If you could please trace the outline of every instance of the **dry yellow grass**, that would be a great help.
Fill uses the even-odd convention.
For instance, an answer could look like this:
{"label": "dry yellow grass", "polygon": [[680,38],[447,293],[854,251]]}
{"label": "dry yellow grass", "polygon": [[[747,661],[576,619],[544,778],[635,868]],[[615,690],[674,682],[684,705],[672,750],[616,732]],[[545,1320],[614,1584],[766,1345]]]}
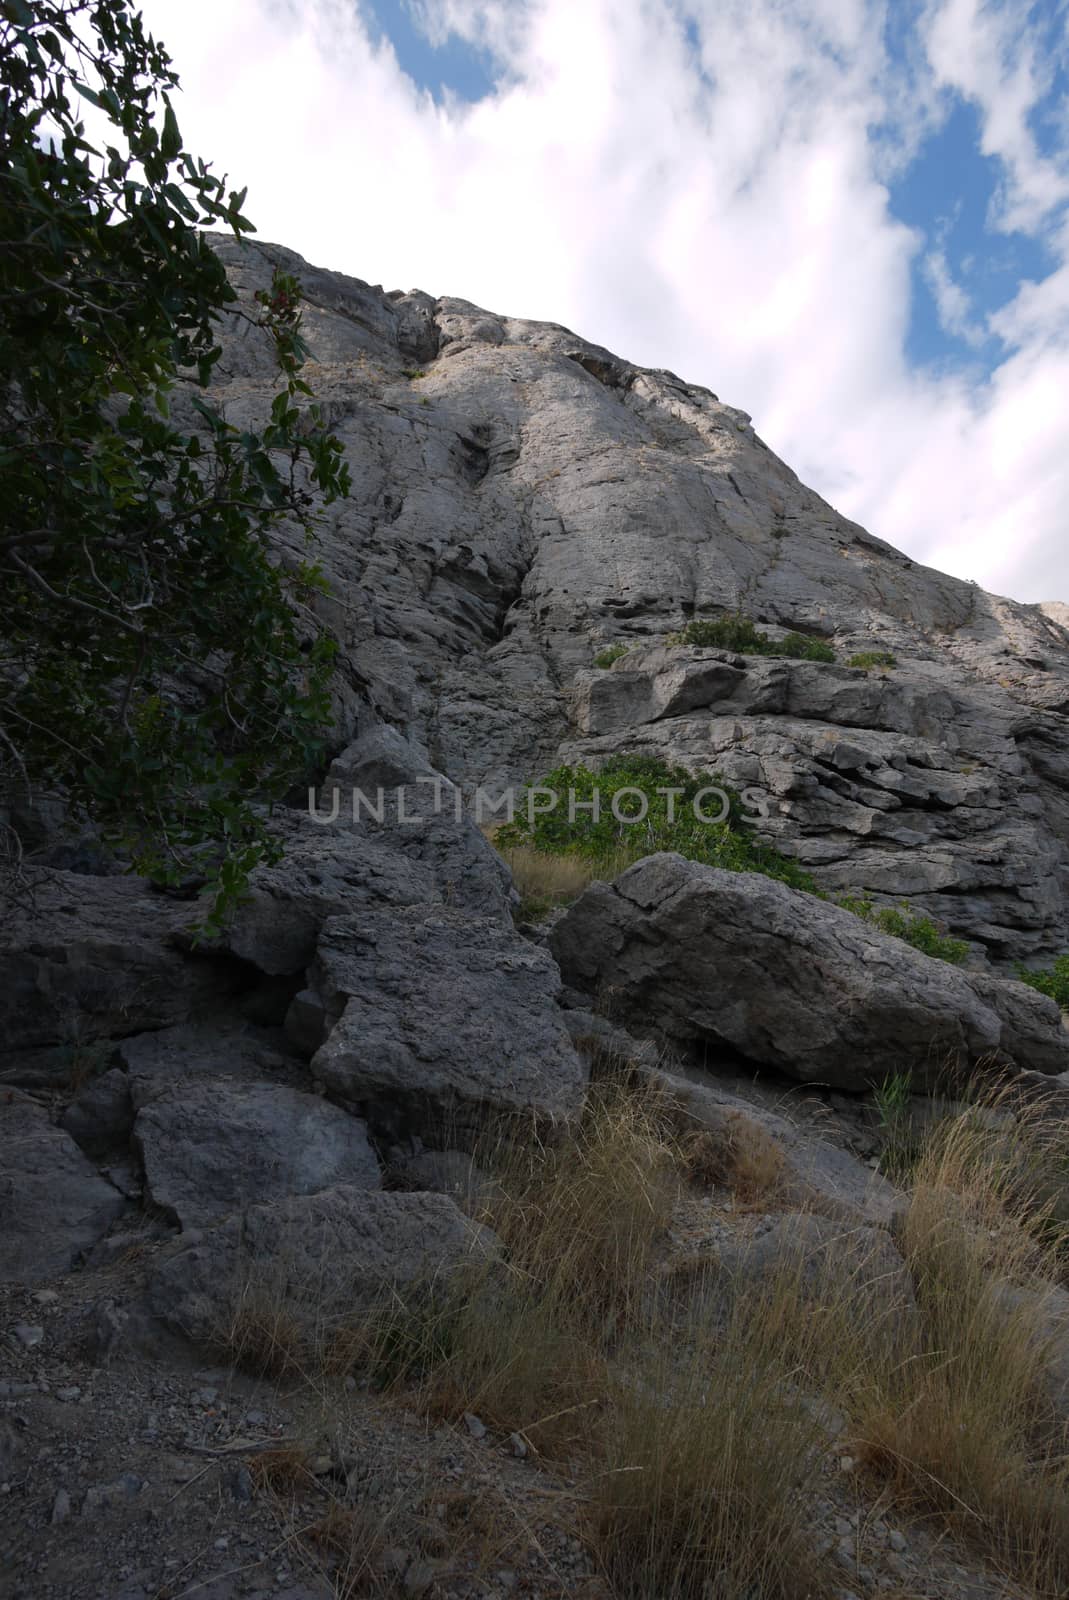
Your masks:
{"label": "dry yellow grass", "polygon": [[912,1276],[921,1317],[922,1345],[909,1367],[863,1373],[851,1397],[862,1455],[884,1474],[902,1504],[940,1513],[949,1529],[982,1545],[1040,1596],[1063,1596],[1069,1589],[1069,1414],[1055,1405],[1050,1365],[1069,1328],[1054,1312],[1052,1290],[1060,1268],[1057,1234],[1051,1234],[1049,1188],[1058,1145],[1069,1151],[1066,1129],[1024,1118],[1011,1127],[997,1127],[981,1114],[965,1113],[935,1132],[920,1160],[899,1243]]}
{"label": "dry yellow grass", "polygon": [[786,1180],[786,1162],[782,1149],[760,1125],[747,1118],[728,1113],[721,1129],[693,1128],[682,1138],[681,1151],[686,1173],[693,1183],[726,1187],[743,1203],[771,1204],[780,1195]]}
{"label": "dry yellow grass", "polygon": [[539,916],[556,906],[566,905],[575,900],[596,877],[602,876],[591,863],[574,856],[548,854],[526,846],[516,846],[500,851],[510,870],[527,916]]}
{"label": "dry yellow grass", "polygon": [[[1049,1381],[1053,1342],[1067,1333],[1052,1322],[1052,1293],[1062,1271],[1062,1232],[1053,1223],[1069,1189],[1069,1135],[1052,1121],[979,1108],[928,1131],[896,1238],[908,1279],[882,1233],[845,1229],[815,1261],[812,1230],[798,1221],[798,1249],[728,1275],[709,1251],[659,1291],[668,1225],[682,1184],[714,1178],[757,1205],[782,1206],[779,1149],[742,1128],[713,1141],[691,1139],[665,1102],[630,1078],[606,1075],[593,1085],[585,1114],[557,1143],[539,1144],[526,1129],[488,1136],[477,1156],[496,1176],[485,1217],[504,1243],[505,1257],[435,1295],[392,1297],[371,1316],[332,1326],[315,1354],[322,1371],[362,1370],[438,1417],[476,1411],[489,1427],[521,1434],[535,1450],[584,1474],[587,1536],[620,1600],[821,1600],[842,1578],[813,1558],[811,1504],[822,1460],[844,1447],[862,1463],[862,1482],[899,1514],[914,1514],[981,1552],[1043,1600],[1069,1593],[1069,1439]],[[286,1302],[250,1284],[239,1301],[232,1344],[258,1370],[290,1372],[297,1360]],[[371,1558],[367,1528],[352,1528],[354,1594]],[[835,1413],[846,1433],[833,1439],[813,1419]],[[350,1537],[338,1521],[323,1537]]]}

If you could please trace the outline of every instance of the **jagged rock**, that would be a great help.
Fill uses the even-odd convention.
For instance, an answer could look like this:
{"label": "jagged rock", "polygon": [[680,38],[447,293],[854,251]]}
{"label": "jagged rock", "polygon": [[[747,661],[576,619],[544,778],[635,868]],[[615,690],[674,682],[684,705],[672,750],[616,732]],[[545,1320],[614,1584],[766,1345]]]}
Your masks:
{"label": "jagged rock", "polygon": [[[353,914],[371,906],[403,906],[436,902],[461,907],[479,915],[507,917],[512,894],[508,868],[470,819],[456,816],[451,798],[443,792],[438,810],[435,786],[418,788],[412,783],[400,787],[406,820],[399,820],[395,787],[384,781],[381,825],[364,812],[354,822],[352,797],[355,786],[373,802],[386,774],[357,762],[347,770],[361,781],[343,781],[343,758],[338,758],[321,793],[338,796],[337,820],[315,822],[307,811],[287,817],[287,853],[282,863],[255,872],[246,902],[237,910],[224,936],[227,949],[269,974],[296,974],[312,962],[320,929],[329,916]],[[334,806],[328,798],[317,814],[329,818]]]}
{"label": "jagged rock", "polygon": [[528,1112],[545,1121],[569,1117],[579,1106],[586,1075],[555,1006],[560,978],[550,957],[494,918],[475,918],[442,905],[369,909],[356,921],[337,917],[325,923],[312,976],[336,1022],[311,1064],[313,1074],[334,1095],[365,1108],[376,1126],[385,1117],[399,1120],[399,1128],[443,1143],[453,1127],[467,1130],[482,1111]]}
{"label": "jagged rock", "polygon": [[269,1203],[318,1192],[342,1184],[356,1190],[378,1189],[381,1180],[377,1161],[368,1141],[364,1124],[319,1097],[281,1085],[236,1083],[204,1078],[181,1080],[141,1108],[134,1126],[134,1141],[144,1165],[147,1198],[187,1229],[256,1202]]}
{"label": "jagged rock", "polygon": [[172,1090],[177,1081],[188,1079],[228,1080],[255,1085],[287,1071],[303,1073],[303,1067],[282,1031],[250,1024],[231,1011],[218,1011],[200,1015],[194,1020],[127,1037],[116,1042],[115,1053],[125,1068],[136,1110]]}
{"label": "jagged rock", "polygon": [[717,1042],[754,1062],[774,1066],[800,1079],[860,1090],[895,1073],[910,1072],[918,1084],[932,1086],[951,1069],[990,1060],[1047,1073],[1063,1072],[1069,1062],[1069,1039],[1056,1004],[1020,984],[978,977],[932,958],[877,930],[843,909],[758,874],[729,873],[665,853],[639,861],[612,884],[593,884],[552,930],[549,941],[567,983],[609,995],[614,1016],[643,1024],[680,1043]]}
{"label": "jagged rock", "polygon": [[338,1327],[349,1326],[388,1292],[439,1287],[464,1266],[483,1266],[499,1249],[493,1233],[466,1218],[449,1197],[432,1194],[392,1194],[341,1186],[276,1205],[259,1205],[231,1216],[187,1242],[180,1241],[162,1258],[151,1280],[148,1305],[165,1323],[199,1342],[214,1343],[224,1336],[240,1340],[242,1329],[234,1320],[243,1318],[250,1337],[260,1315],[287,1321],[304,1341],[327,1336]]}
{"label": "jagged rock", "polygon": [[0,1281],[34,1285],[73,1268],[80,1253],[93,1247],[124,1209],[124,1199],[98,1175],[68,1134],[50,1123],[45,1109],[25,1097],[10,1091],[0,1098]]}
{"label": "jagged rock", "polygon": [[634,650],[607,672],[578,674],[574,691],[579,727],[588,737],[564,745],[567,757],[596,765],[621,749],[645,750],[671,763],[713,768],[730,784],[763,797],[756,831],[798,858],[826,890],[866,893],[887,904],[906,896],[914,909],[939,917],[993,951],[1018,957],[1033,947],[1040,929],[1058,924],[1066,891],[1065,863],[1016,737],[1028,728],[1019,708],[998,687],[933,683],[930,673],[907,665],[877,673],[818,663],[651,646]]}
{"label": "jagged rock", "polygon": [[90,879],[58,871],[33,880],[32,898],[9,907],[0,932],[0,984],[6,999],[0,1018],[0,1051],[58,1044],[69,1050],[101,1037],[167,1025],[236,992],[246,978],[231,961],[186,953],[189,925],[197,916],[191,907],[154,894],[144,881],[125,877]]}
{"label": "jagged rock", "polygon": [[117,1144],[125,1143],[133,1125],[134,1113],[127,1074],[117,1068],[112,1068],[82,1087],[64,1113],[61,1122],[63,1127],[83,1150],[93,1156],[100,1156]]}

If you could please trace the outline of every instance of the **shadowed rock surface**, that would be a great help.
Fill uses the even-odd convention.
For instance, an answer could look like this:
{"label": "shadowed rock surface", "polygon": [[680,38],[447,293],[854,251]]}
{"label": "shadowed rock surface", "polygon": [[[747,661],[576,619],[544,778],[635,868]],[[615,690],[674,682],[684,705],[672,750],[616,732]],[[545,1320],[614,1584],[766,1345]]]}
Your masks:
{"label": "shadowed rock surface", "polygon": [[933,1089],[949,1072],[984,1061],[1056,1074],[1069,1070],[1069,1038],[1056,1003],[1022,984],[968,974],[866,924],[849,911],[759,875],[726,872],[668,853],[639,860],[612,884],[594,883],[553,928],[549,942],[567,983],[603,995],[614,1014],[685,1046],[707,1043],[730,1047],[752,1063],[772,1065],[796,1077],[859,1091],[901,1071]]}

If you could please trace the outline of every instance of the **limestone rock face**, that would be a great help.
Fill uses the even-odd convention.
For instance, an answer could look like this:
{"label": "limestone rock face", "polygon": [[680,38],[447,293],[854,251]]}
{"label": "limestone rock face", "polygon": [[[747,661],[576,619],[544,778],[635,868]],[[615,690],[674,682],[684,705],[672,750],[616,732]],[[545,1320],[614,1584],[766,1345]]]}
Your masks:
{"label": "limestone rock face", "polygon": [[192,917],[189,906],[152,893],[144,881],[125,877],[87,878],[69,871],[44,874],[30,896],[7,906],[0,930],[0,1051],[18,1051],[57,1044],[73,1052],[92,1039],[185,1021],[189,1012],[230,996],[238,986],[239,976],[230,963],[193,958],[180,952]]}
{"label": "limestone rock face", "polygon": [[877,931],[847,911],[760,875],[726,872],[665,853],[638,862],[611,884],[593,884],[555,926],[549,940],[567,984],[610,997],[615,1013],[685,1046],[709,1042],[802,1079],[860,1090],[897,1072],[910,1071],[918,1085],[934,1086],[951,1069],[987,1060],[1054,1074],[1069,1070],[1069,1037],[1055,1002],[1018,983],[974,975],[917,952],[905,942]]}
{"label": "limestone rock face", "polygon": [[[334,591],[321,605],[343,642],[338,691],[340,742],[383,722],[402,732],[434,770],[458,785],[516,782],[548,770],[562,755],[595,763],[619,748],[642,749],[764,789],[770,801],[765,836],[802,859],[822,886],[908,902],[974,942],[977,957],[1009,962],[1069,945],[1069,615],[1063,605],[1021,606],[922,566],[837,514],[767,449],[747,414],[667,371],[641,369],[559,326],[494,315],[461,300],[382,290],[311,266],[278,247],[218,241],[218,247],[242,295],[265,284],[277,260],[303,279],[313,382],[347,451],[356,487],[352,499],[331,509],[319,554]],[[776,638],[796,628],[832,643],[836,665],[666,648],[666,636],[690,620],[740,610]],[[267,355],[244,325],[227,343],[218,392],[232,421],[262,416],[269,389]],[[593,671],[593,656],[611,642],[637,647],[609,672]],[[845,663],[866,650],[893,654],[895,666],[852,669]]]}

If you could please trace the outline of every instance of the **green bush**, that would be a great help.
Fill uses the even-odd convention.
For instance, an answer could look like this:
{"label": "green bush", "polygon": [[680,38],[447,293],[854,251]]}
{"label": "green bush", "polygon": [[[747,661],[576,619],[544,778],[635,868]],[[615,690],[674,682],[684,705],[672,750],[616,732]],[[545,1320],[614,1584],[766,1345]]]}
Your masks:
{"label": "green bush", "polygon": [[847,665],[853,668],[867,669],[877,667],[893,667],[897,665],[896,657],[889,652],[877,651],[867,651],[858,653],[849,658]]}
{"label": "green bush", "polygon": [[694,620],[686,624],[683,629],[668,636],[668,643],[707,648],[722,648],[745,654],[766,654],[769,641],[766,635],[757,630],[752,620],[739,614],[733,614],[722,618]]}
{"label": "green bush", "polygon": [[885,933],[903,940],[926,955],[957,965],[962,963],[969,953],[970,946],[967,942],[942,933],[932,919],[911,911],[906,902],[897,908],[887,907],[876,909],[868,898],[840,897],[839,905]]}
{"label": "green bush", "polygon": [[781,641],[771,641],[769,649],[765,653],[772,655],[781,655],[796,659],[824,662],[834,662],[836,658],[834,649],[822,639],[792,631],[787,634]]}
{"label": "green bush", "polygon": [[[757,872],[810,892],[816,890],[812,879],[796,863],[753,837],[737,794],[712,774],[693,775],[651,756],[623,755],[611,759],[597,774],[583,765],[560,765],[528,789],[547,789],[559,796],[555,809],[529,817],[520,810],[515,820],[498,831],[494,842],[503,849],[526,846],[547,854],[578,856],[613,876],[638,859],[665,850],[727,870]],[[702,790],[716,785],[727,796],[727,812],[722,821],[701,821],[692,806]],[[613,799],[623,790],[639,791],[620,800],[616,809],[632,817],[647,809],[642,821],[619,821],[611,810]],[[711,817],[719,810],[716,796],[708,796],[702,803],[702,810]],[[599,817],[578,808],[592,801],[596,790],[600,797]],[[569,790],[575,795],[575,815],[569,820]],[[666,788],[680,791],[673,797],[657,792]]]}
{"label": "green bush", "polygon": [[599,652],[594,659],[594,665],[598,668],[604,670],[609,668],[618,660],[629,653],[629,647],[621,643],[616,643]]}
{"label": "green bush", "polygon": [[1055,1000],[1064,1009],[1069,1009],[1069,952],[1058,957],[1050,968],[1035,970],[1019,965],[1016,970],[1019,980]]}
{"label": "green bush", "polygon": [[702,619],[691,621],[681,630],[668,636],[668,643],[707,648],[722,648],[742,654],[764,655],[825,662],[832,662],[836,659],[834,649],[821,639],[792,630],[781,640],[770,639],[768,635],[758,630],[751,619],[737,613],[718,619]]}

